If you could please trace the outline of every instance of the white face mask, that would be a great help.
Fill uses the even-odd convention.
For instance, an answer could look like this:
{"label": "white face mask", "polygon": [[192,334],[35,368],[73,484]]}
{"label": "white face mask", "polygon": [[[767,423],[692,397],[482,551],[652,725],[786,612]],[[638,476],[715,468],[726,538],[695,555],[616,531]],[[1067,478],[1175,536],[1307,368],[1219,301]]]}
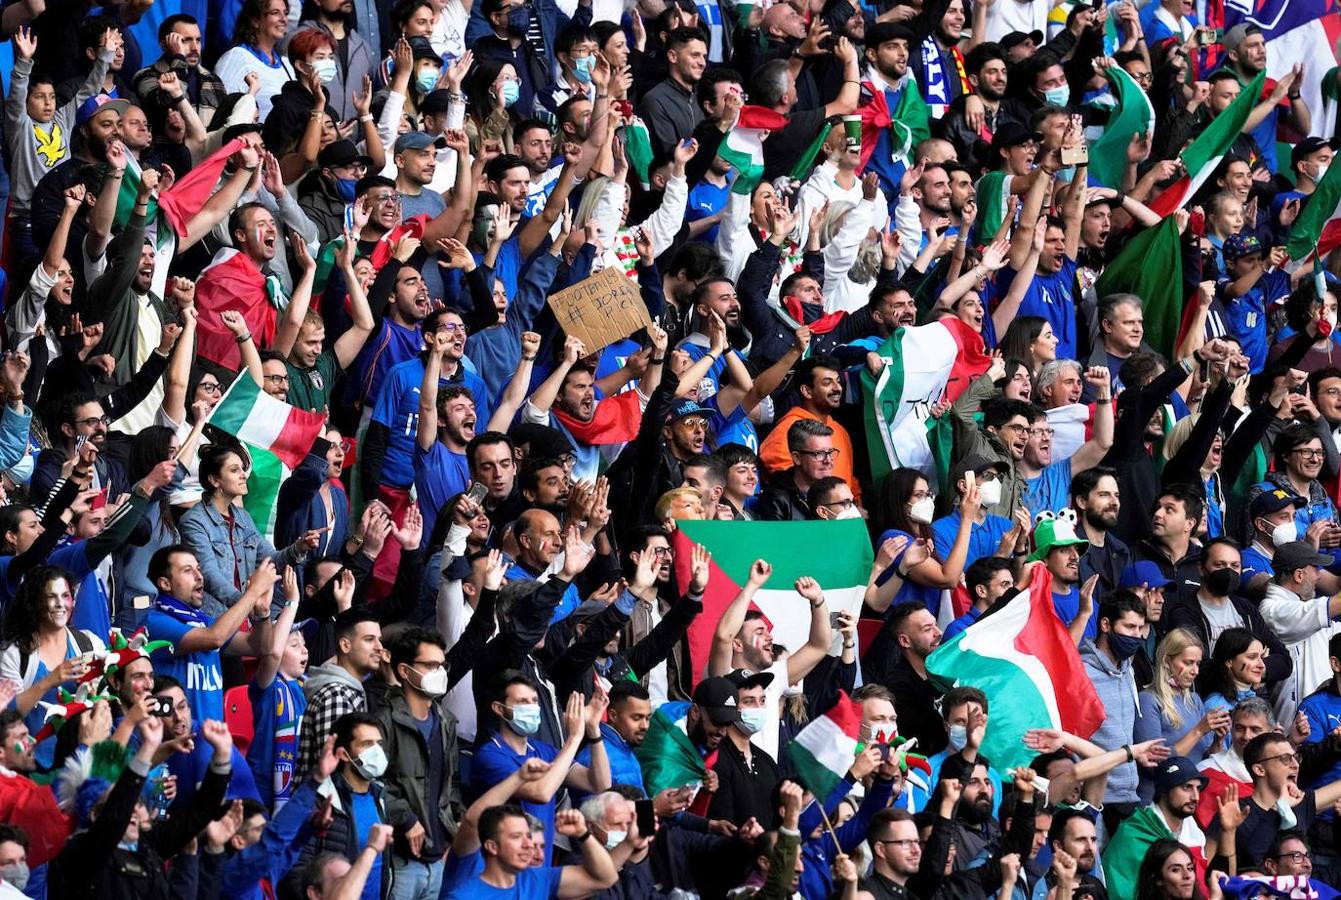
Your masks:
{"label": "white face mask", "polygon": [[847,507],[835,517],[835,520],[843,520],[860,518],[860,513],[855,504]]}
{"label": "white face mask", "polygon": [[1285,544],[1295,542],[1298,537],[1297,522],[1293,519],[1277,525],[1271,531],[1271,538],[1274,547],[1279,547]]}
{"label": "white face mask", "polygon": [[1325,164],[1318,164],[1316,167],[1316,173],[1312,177],[1315,183],[1317,182],[1321,182],[1328,170],[1329,165]]}
{"label": "white face mask", "polygon": [[979,486],[980,490],[980,500],[983,508],[988,508],[996,506],[1001,501],[1002,491],[1002,482],[998,479],[996,480],[982,482]]}
{"label": "white face mask", "polygon": [[355,761],[354,766],[361,776],[369,780],[374,780],[381,777],[385,773],[388,763],[385,752],[380,744],[376,744],[363,751]]}
{"label": "white face mask", "polygon": [[430,697],[439,697],[444,695],[447,691],[448,674],[445,668],[440,667],[420,676],[419,690]]}
{"label": "white face mask", "polygon": [[935,504],[934,498],[928,497],[914,501],[911,505],[909,511],[909,517],[911,521],[921,524],[929,524],[933,521]]}
{"label": "white face mask", "polygon": [[628,832],[624,830],[613,830],[607,832],[606,840],[604,845],[607,850],[612,850],[626,840]]}

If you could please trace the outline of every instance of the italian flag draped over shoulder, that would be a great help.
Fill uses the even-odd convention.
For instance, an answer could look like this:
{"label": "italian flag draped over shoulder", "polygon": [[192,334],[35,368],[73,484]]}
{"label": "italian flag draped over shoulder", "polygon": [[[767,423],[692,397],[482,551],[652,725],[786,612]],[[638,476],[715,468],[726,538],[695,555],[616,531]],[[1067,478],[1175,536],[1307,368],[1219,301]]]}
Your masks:
{"label": "italian flag draped over shoulder", "polygon": [[942,485],[948,473],[951,432],[947,417],[931,418],[929,408],[941,401],[954,402],[973,380],[987,371],[991,364],[981,336],[959,318],[949,317],[921,326],[899,328],[876,352],[886,363],[878,378],[863,369],[862,382],[866,397],[866,429],[873,480],[878,481],[897,467],[918,468]]}
{"label": "italian flag draped over shoulder", "polygon": [[1107,266],[1094,285],[1096,296],[1100,298],[1116,293],[1132,293],[1144,299],[1145,340],[1150,347],[1171,358],[1180,330],[1184,306],[1182,257],[1178,227],[1174,217],[1168,214],[1159,224],[1141,231],[1129,239],[1118,254]]}
{"label": "italian flag draped over shoulder", "polygon": [[1154,133],[1154,112],[1148,96],[1122,67],[1113,66],[1107,69],[1106,75],[1112,84],[1117,103],[1110,115],[1104,132],[1090,149],[1089,177],[1101,185],[1120,190],[1127,157],[1127,149],[1134,135],[1140,134],[1149,139]]}
{"label": "italian flag draped over shoulder", "polygon": [[1307,199],[1290,232],[1287,248],[1292,260],[1302,260],[1315,250],[1321,258],[1341,244],[1341,165],[1330,166],[1313,193]]}
{"label": "italian flag draped over shoulder", "polygon": [[858,750],[862,715],[861,706],[840,689],[838,702],[826,713],[807,724],[785,748],[796,775],[821,803],[829,796],[851,767]]}
{"label": "italian flag draped over shoulder", "polygon": [[1166,216],[1185,205],[1211,177],[1234,142],[1261,94],[1265,80],[1265,72],[1261,72],[1249,85],[1244,87],[1236,100],[1227,108],[1213,119],[1205,129],[1179,156],[1187,172],[1150,203],[1150,208],[1161,216]]}
{"label": "italian flag draped over shoulder", "polygon": [[[692,543],[702,544],[712,555],[710,576],[703,600],[704,610],[689,628],[688,638],[694,684],[704,676],[716,626],[726,608],[739,593],[755,560],[762,559],[774,566],[771,578],[756,594],[750,607],[760,610],[771,625],[775,641],[793,650],[808,642],[811,616],[809,602],[794,590],[794,582],[801,576],[812,576],[823,589],[829,612],[848,611],[858,615],[874,556],[863,520],[854,520],[763,522],[680,521],[674,536],[677,584],[689,584]],[[842,639],[835,633],[835,643]]]}
{"label": "italian flag draped over shoulder", "polygon": [[732,193],[750,195],[762,179],[764,170],[763,143],[769,132],[780,130],[788,124],[787,118],[772,110],[758,106],[746,105],[741,107],[735,124],[720,144],[718,155],[736,169],[738,174],[732,185]]}
{"label": "italian flag draped over shoulder", "polygon": [[247,449],[251,457],[251,467],[244,507],[252,517],[261,533],[269,540],[273,537],[277,498],[280,485],[303,460],[322,431],[325,419],[322,415],[296,408],[265,393],[247,373],[243,372],[237,377],[211,413],[208,424],[237,438]]}
{"label": "italian flag draped over shoulder", "polygon": [[1031,585],[932,653],[925,662],[931,679],[947,689],[959,685],[977,687],[990,697],[1010,699],[1008,703],[993,704],[982,750],[999,770],[1028,764],[1034,754],[1023,743],[1024,732],[1032,728],[1058,728],[1088,739],[1105,719],[1105,713],[1068,632],[1054,610],[1051,599],[1051,576],[1042,565],[1034,567]]}
{"label": "italian flag draped over shoulder", "polygon": [[650,797],[669,788],[680,788],[693,782],[705,780],[707,769],[704,760],[683,730],[668,716],[663,706],[652,715],[644,740],[634,751],[643,772],[644,784]]}

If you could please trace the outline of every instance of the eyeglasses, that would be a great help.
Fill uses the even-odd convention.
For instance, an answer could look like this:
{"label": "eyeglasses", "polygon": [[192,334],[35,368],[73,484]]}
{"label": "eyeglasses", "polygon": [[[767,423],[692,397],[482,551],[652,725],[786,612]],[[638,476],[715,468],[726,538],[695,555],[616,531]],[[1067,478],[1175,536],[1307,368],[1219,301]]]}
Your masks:
{"label": "eyeglasses", "polygon": [[661,547],[660,546],[652,548],[653,556],[658,559],[674,558],[675,552],[673,548],[669,547]]}
{"label": "eyeglasses", "polygon": [[881,844],[891,844],[909,849],[911,846],[920,844],[920,841],[916,839],[878,839],[873,842]]}
{"label": "eyeglasses", "polygon": [[1298,454],[1307,459],[1322,459],[1325,455],[1325,451],[1320,448],[1315,449],[1307,448],[1297,448],[1290,453]]}
{"label": "eyeglasses", "polygon": [[1055,433],[1055,429],[1051,427],[1037,427],[1033,428],[1029,428],[1027,433],[1031,436],[1053,436]]}
{"label": "eyeglasses", "polygon": [[1138,73],[1131,75],[1131,76],[1135,82],[1143,84],[1149,84],[1153,83],[1153,73],[1147,72],[1143,73]]}
{"label": "eyeglasses", "polygon": [[1030,429],[1025,425],[1013,423],[1010,423],[1000,426],[1001,430],[1010,430],[1019,433],[1029,433]]}
{"label": "eyeglasses", "polygon": [[844,499],[820,504],[819,505],[827,507],[837,507],[841,510],[845,510],[855,506],[855,500],[851,498]]}
{"label": "eyeglasses", "polygon": [[836,459],[840,452],[836,447],[822,450],[804,450],[794,451],[798,454],[819,462],[827,462]]}
{"label": "eyeglasses", "polygon": [[440,660],[422,661],[417,660],[412,663],[413,667],[417,669],[424,669],[428,671],[433,671],[445,668],[445,662]]}
{"label": "eyeglasses", "polygon": [[1258,762],[1264,763],[1276,760],[1282,760],[1286,766],[1298,766],[1300,759],[1297,753],[1292,752],[1288,752],[1265,758]]}
{"label": "eyeglasses", "polygon": [[442,322],[437,329],[440,331],[445,331],[449,333],[460,332],[465,335],[469,330],[465,324],[452,322]]}
{"label": "eyeglasses", "polygon": [[212,394],[222,394],[222,387],[219,383],[213,382],[200,382],[198,386],[200,390]]}
{"label": "eyeglasses", "polygon": [[1309,857],[1306,852],[1299,850],[1277,854],[1274,858],[1281,860],[1288,860],[1297,865],[1305,861]]}
{"label": "eyeglasses", "polygon": [[95,427],[99,424],[106,426],[110,425],[112,420],[107,414],[99,416],[89,417],[82,419],[74,420],[73,425],[89,428]]}
{"label": "eyeglasses", "polygon": [[917,491],[911,495],[911,499],[915,501],[929,500],[934,500],[936,495],[929,491]]}
{"label": "eyeglasses", "polygon": [[288,374],[282,375],[267,374],[262,377],[268,383],[277,385],[282,384],[288,384],[290,380]]}

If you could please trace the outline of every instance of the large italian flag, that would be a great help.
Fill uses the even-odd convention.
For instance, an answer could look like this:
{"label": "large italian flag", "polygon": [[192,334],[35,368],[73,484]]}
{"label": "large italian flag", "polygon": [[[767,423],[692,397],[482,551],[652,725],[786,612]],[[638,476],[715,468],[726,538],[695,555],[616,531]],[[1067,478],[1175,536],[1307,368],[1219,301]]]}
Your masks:
{"label": "large italian flag", "polygon": [[785,748],[793,768],[807,789],[814,794],[817,801],[823,804],[850,768],[858,751],[860,726],[862,717],[861,706],[840,689],[838,701],[832,709],[808,723]]}
{"label": "large italian flag", "polygon": [[1089,176],[1102,186],[1120,190],[1126,163],[1128,147],[1133,137],[1139,134],[1148,139],[1153,135],[1155,117],[1152,105],[1147,95],[1125,70],[1113,65],[1105,73],[1111,84],[1118,104],[1111,112],[1103,134],[1094,143],[1089,152]]}
{"label": "large italian flag", "polygon": [[899,328],[876,352],[886,363],[878,378],[863,370],[862,381],[866,397],[866,429],[873,480],[878,481],[897,467],[921,469],[928,478],[940,483],[948,470],[950,431],[948,420],[930,418],[930,406],[942,401],[954,402],[973,380],[987,371],[991,364],[981,336],[957,317],[948,317],[923,326]]}
{"label": "large italian flag", "polygon": [[[822,586],[830,613],[844,610],[859,614],[873,559],[871,543],[863,520],[854,519],[841,521],[787,522],[764,522],[680,521],[674,536],[677,584],[689,584],[692,543],[702,544],[712,553],[711,572],[704,598],[704,609],[687,632],[695,684],[704,676],[715,628],[725,610],[746,583],[749,570],[755,560],[762,559],[773,565],[772,577],[755,596],[751,607],[759,609],[770,623],[775,641],[793,650],[805,644],[809,637],[811,612],[808,601],[794,590],[794,582],[801,576],[811,576]],[[834,632],[835,647],[842,639]]]}
{"label": "large italian flag", "polygon": [[1287,246],[1292,260],[1302,260],[1315,250],[1321,258],[1341,244],[1341,165],[1331,166],[1303,207],[1292,228]]}
{"label": "large italian flag", "polygon": [[785,116],[763,107],[746,105],[742,106],[735,124],[719,146],[718,155],[734,167],[739,174],[732,184],[732,193],[750,195],[762,178],[764,170],[763,148],[762,143],[769,133],[783,128],[789,123]]}
{"label": "large italian flag", "polygon": [[1166,216],[1185,205],[1212,176],[1229,150],[1261,95],[1266,75],[1262,71],[1249,86],[1244,87],[1235,101],[1212,120],[1202,133],[1179,155],[1186,171],[1182,176],[1150,203],[1150,208],[1161,216]]}
{"label": "large italian flag", "polygon": [[977,687],[989,697],[1006,699],[992,704],[982,750],[998,770],[1028,764],[1033,754],[1023,744],[1024,733],[1030,728],[1059,728],[1087,739],[1104,721],[1105,713],[1068,632],[1054,610],[1051,600],[1051,576],[1043,565],[1034,566],[1031,585],[932,653],[925,665],[932,679],[946,688],[958,685]]}
{"label": "large italian flag", "polygon": [[237,438],[249,451],[251,466],[244,506],[261,532],[269,539],[273,537],[277,496],[281,483],[303,460],[322,431],[325,419],[322,415],[297,408],[266,394],[244,370],[234,381],[211,414],[207,423]]}
{"label": "large italian flag", "polygon": [[[1104,270],[1095,283],[1095,296],[1102,297],[1117,293],[1132,293],[1143,299],[1145,340],[1150,347],[1173,359],[1185,308],[1184,300],[1181,240],[1176,218],[1168,214],[1159,224],[1130,235],[1123,247]],[[1195,304],[1186,306],[1188,317],[1194,312]]]}

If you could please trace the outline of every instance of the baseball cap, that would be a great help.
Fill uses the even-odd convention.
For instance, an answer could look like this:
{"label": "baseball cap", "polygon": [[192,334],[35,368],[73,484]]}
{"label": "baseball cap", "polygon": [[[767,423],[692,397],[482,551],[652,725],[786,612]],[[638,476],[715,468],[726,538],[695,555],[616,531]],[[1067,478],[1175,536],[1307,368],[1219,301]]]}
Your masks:
{"label": "baseball cap", "polygon": [[733,684],[738,691],[756,687],[762,687],[766,689],[774,680],[774,675],[769,672],[752,672],[748,669],[738,668],[729,673],[724,677]]}
{"label": "baseball cap", "polygon": [[1307,137],[1297,143],[1291,153],[1291,167],[1311,154],[1325,148],[1335,151],[1341,148],[1341,142],[1334,139],[1326,139],[1319,137]]}
{"label": "baseball cap", "polygon": [[589,599],[580,604],[571,615],[571,617],[575,623],[589,620],[609,608],[610,605],[598,599]]}
{"label": "baseball cap", "polygon": [[430,41],[427,37],[421,36],[410,37],[408,42],[412,52],[414,60],[425,59],[431,59],[441,64],[442,60],[441,54],[434,50]]}
{"label": "baseball cap", "polygon": [[1228,238],[1223,242],[1222,251],[1225,261],[1235,261],[1250,254],[1263,252],[1263,248],[1258,238],[1253,234],[1246,232],[1241,232]]}
{"label": "baseball cap", "polygon": [[1156,796],[1168,793],[1171,790],[1192,781],[1198,781],[1203,788],[1208,780],[1190,759],[1180,756],[1175,756],[1169,758],[1159,765],[1153,780]]}
{"label": "baseball cap", "polygon": [[80,105],[76,113],[76,125],[82,125],[103,109],[115,109],[119,115],[124,115],[129,108],[130,104],[129,100],[112,98],[103,93],[90,98]]}
{"label": "baseball cap", "polygon": [[878,48],[881,44],[898,39],[903,39],[911,46],[916,43],[916,37],[913,31],[900,23],[888,22],[879,22],[866,29],[864,45],[868,48]]}
{"label": "baseball cap", "polygon": [[317,159],[317,167],[341,167],[361,162],[364,166],[371,166],[370,158],[360,154],[352,141],[343,139],[334,141],[319,151]]}
{"label": "baseball cap", "polygon": [[1036,47],[1041,46],[1044,42],[1044,37],[1042,31],[1035,30],[1030,32],[1014,31],[1010,32],[1000,39],[999,43],[1003,50],[1008,50],[1027,41],[1032,41]]}
{"label": "baseball cap", "polygon": [[1131,564],[1124,568],[1119,578],[1118,588],[1138,588],[1145,584],[1152,588],[1167,588],[1177,583],[1163,574],[1157,563],[1151,560],[1143,560]]}
{"label": "baseball cap", "polygon": [[1308,541],[1295,541],[1276,548],[1272,561],[1272,567],[1276,574],[1294,571],[1309,566],[1328,566],[1333,563],[1334,557],[1319,553]]}
{"label": "baseball cap", "polygon": [[710,677],[702,680],[695,689],[692,696],[694,704],[700,707],[716,725],[727,725],[740,721],[740,714],[737,704],[737,687],[725,677]]}
{"label": "baseball cap", "polygon": [[1036,525],[1033,536],[1036,549],[1026,560],[1031,562],[1040,561],[1054,548],[1077,545],[1082,547],[1082,554],[1088,547],[1088,542],[1078,537],[1072,522],[1065,518],[1044,519]]}
{"label": "baseball cap", "polygon": [[994,151],[1021,145],[1031,141],[1042,142],[1042,135],[1017,122],[1006,122],[999,127],[993,136],[991,147]]}
{"label": "baseball cap", "polygon": [[684,399],[679,401],[673,406],[668,418],[669,421],[675,421],[693,415],[702,415],[707,416],[710,412],[692,399]]}
{"label": "baseball cap", "polygon": [[394,146],[394,153],[400,153],[407,150],[420,150],[433,147],[435,139],[423,131],[410,131],[398,136]]}
{"label": "baseball cap", "polygon": [[562,433],[551,427],[535,423],[518,422],[508,429],[508,435],[516,445],[529,445],[528,457],[532,459],[553,458],[560,458],[575,452],[573,445]]}
{"label": "baseball cap", "polygon": [[1255,519],[1260,516],[1269,515],[1287,507],[1302,508],[1305,504],[1304,498],[1290,494],[1282,489],[1277,488],[1263,491],[1253,498],[1249,505],[1249,513],[1250,519]]}
{"label": "baseball cap", "polygon": [[1227,30],[1221,42],[1226,52],[1236,49],[1248,36],[1262,33],[1260,27],[1246,23],[1240,23]]}

